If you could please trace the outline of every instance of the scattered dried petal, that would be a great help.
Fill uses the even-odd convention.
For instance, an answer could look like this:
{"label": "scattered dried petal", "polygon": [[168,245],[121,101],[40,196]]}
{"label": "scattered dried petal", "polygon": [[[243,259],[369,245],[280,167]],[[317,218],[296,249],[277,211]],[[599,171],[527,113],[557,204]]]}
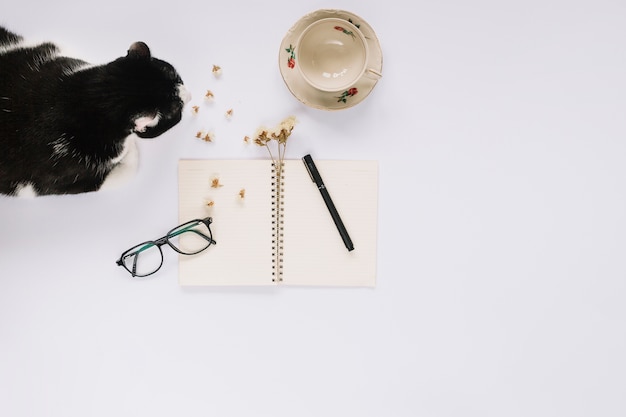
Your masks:
{"label": "scattered dried petal", "polygon": [[245,189],[242,189],[239,191],[239,195],[241,199],[245,198]]}
{"label": "scattered dried petal", "polygon": [[206,95],[205,93],[205,98],[208,100],[212,100],[214,97],[214,95],[212,91],[211,90],[207,90]]}
{"label": "scattered dried petal", "polygon": [[221,75],[222,71],[221,67],[217,65],[213,65],[212,71],[215,76],[217,76]]}
{"label": "scattered dried petal", "polygon": [[197,138],[202,140],[206,142],[213,142],[213,141],[215,138],[215,136],[213,132],[198,131],[195,136]]}
{"label": "scattered dried petal", "polygon": [[195,105],[193,106],[192,107],[192,112],[193,114],[197,114],[199,111],[199,106]]}
{"label": "scattered dried petal", "polygon": [[230,119],[232,117],[233,113],[233,109],[232,108],[228,110],[227,110],[225,114],[226,118]]}
{"label": "scattered dried petal", "polygon": [[246,135],[243,140],[246,144],[249,144],[251,140],[251,138],[250,137]]}
{"label": "scattered dried petal", "polygon": [[212,179],[211,183],[211,187],[214,188],[218,188],[223,186],[224,185],[220,183],[219,177],[216,177]]}
{"label": "scattered dried petal", "polygon": [[209,207],[213,207],[215,204],[216,203],[212,200],[207,200],[206,202],[206,206]]}

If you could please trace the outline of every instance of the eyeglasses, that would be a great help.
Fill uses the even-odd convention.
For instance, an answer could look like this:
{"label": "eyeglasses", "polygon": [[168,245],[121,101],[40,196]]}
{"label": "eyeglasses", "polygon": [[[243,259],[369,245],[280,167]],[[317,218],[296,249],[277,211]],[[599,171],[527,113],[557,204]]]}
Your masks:
{"label": "eyeglasses", "polygon": [[147,241],[137,245],[124,252],[116,263],[130,272],[133,277],[144,277],[153,274],[159,270],[163,263],[163,254],[161,248],[166,243],[174,250],[180,254],[189,255],[193,255],[201,252],[208,248],[211,244],[217,244],[212,238],[212,234],[209,226],[212,222],[212,218],[208,217],[203,219],[195,219],[178,226],[166,234],[168,235],[153,241]]}

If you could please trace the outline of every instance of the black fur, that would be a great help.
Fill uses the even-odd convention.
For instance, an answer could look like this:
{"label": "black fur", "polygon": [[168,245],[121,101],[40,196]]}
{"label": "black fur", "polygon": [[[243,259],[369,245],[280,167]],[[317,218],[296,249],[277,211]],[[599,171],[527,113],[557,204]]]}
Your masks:
{"label": "black fur", "polygon": [[[153,138],[162,134],[180,121],[185,102],[181,94],[182,80],[170,63],[152,57],[148,46],[141,42],[132,44],[127,55],[105,65],[91,66],[82,60],[61,56],[58,48],[53,43],[43,43],[33,47],[20,47],[21,37],[0,27],[0,194],[14,195],[23,187],[32,187],[37,195],[56,194],[71,194],[98,190],[111,172],[125,161],[119,161],[128,136],[135,134],[142,138]],[[135,125],[137,120],[149,120],[158,115],[160,121],[154,126]]]}

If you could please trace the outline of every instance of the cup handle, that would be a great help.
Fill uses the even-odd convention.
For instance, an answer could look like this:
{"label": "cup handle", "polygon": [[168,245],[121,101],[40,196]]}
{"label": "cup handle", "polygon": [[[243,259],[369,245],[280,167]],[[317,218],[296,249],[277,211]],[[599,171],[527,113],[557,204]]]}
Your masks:
{"label": "cup handle", "polygon": [[366,69],[364,76],[365,75],[371,79],[376,80],[380,79],[382,77],[382,73],[374,69],[370,68]]}

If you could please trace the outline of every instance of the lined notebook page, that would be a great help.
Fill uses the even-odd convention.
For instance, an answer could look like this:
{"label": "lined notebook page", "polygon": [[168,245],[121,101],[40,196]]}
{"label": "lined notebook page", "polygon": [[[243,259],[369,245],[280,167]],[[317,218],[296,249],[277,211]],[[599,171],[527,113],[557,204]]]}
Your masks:
{"label": "lined notebook page", "polygon": [[[181,285],[277,285],[273,279],[282,277],[283,285],[337,286],[374,286],[376,274],[378,167],[376,161],[315,161],[355,247],[351,253],[347,250],[317,188],[310,178],[302,160],[286,160],[284,167],[283,222],[282,267],[274,268],[273,254],[281,244],[274,243],[272,217],[273,185],[271,160],[180,160],[179,165],[179,219],[180,223],[196,218],[213,217],[211,228],[217,244],[197,255],[179,257],[179,281]],[[211,186],[214,179],[218,179],[220,187]],[[245,189],[244,199],[238,194]],[[214,202],[212,207],[207,206],[208,201]]]}
{"label": "lined notebook page", "polygon": [[[192,219],[210,216],[214,219],[211,228],[214,240],[218,243],[197,255],[179,257],[179,284],[184,285],[275,285],[272,281],[272,224],[271,212],[272,190],[271,182],[272,172],[271,160],[180,160],[179,165],[179,219],[180,223]],[[219,179],[220,186],[215,188],[210,185],[215,178]],[[245,190],[244,199],[239,196],[241,189]],[[207,207],[207,201],[213,201],[213,207]]]}
{"label": "lined notebook page", "polygon": [[327,189],[353,242],[355,249],[349,252],[346,248],[333,221],[318,189],[311,179],[302,161],[294,160],[287,163],[284,174],[285,179],[283,283],[289,285],[350,286],[374,286],[376,277],[378,178],[378,166],[376,161],[315,161]]}

